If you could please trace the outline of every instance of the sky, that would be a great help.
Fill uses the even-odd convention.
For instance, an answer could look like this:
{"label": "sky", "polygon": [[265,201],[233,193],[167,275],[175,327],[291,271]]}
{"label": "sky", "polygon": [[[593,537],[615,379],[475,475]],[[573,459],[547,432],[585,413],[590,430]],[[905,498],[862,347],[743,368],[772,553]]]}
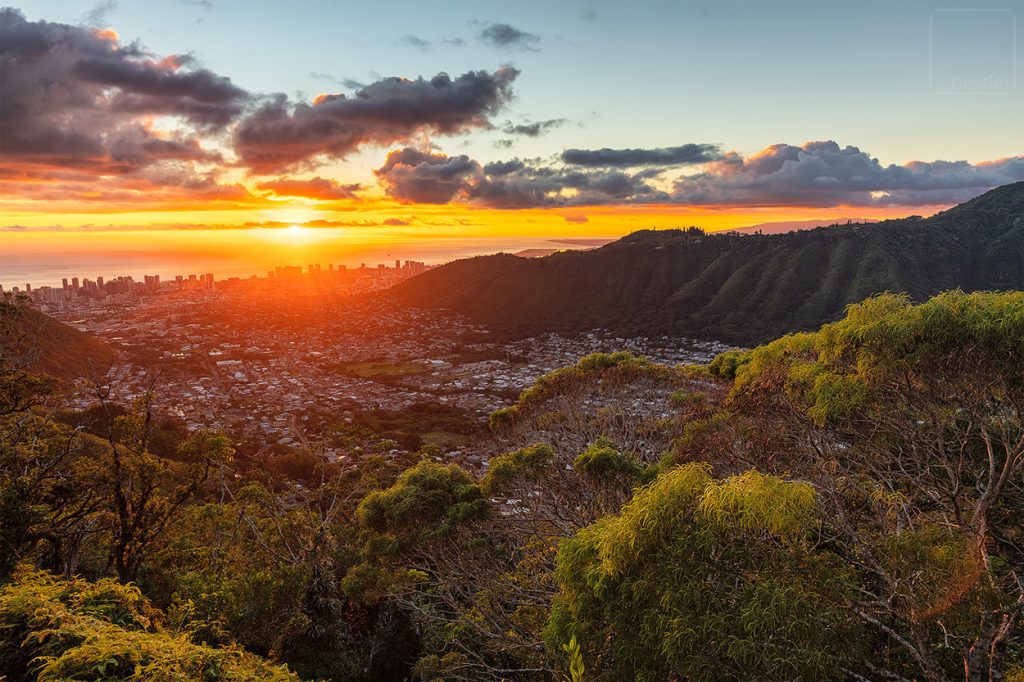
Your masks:
{"label": "sky", "polygon": [[79,2],[36,0],[0,11],[0,246],[10,254],[0,271],[32,272],[30,261],[59,253],[254,253],[350,243],[409,254],[456,242],[489,248],[518,240],[618,236],[637,229],[697,225],[711,230],[775,221],[930,214],[999,185],[1024,179],[1024,96],[1018,82],[1022,2],[699,2],[613,1],[397,2],[177,0]]}

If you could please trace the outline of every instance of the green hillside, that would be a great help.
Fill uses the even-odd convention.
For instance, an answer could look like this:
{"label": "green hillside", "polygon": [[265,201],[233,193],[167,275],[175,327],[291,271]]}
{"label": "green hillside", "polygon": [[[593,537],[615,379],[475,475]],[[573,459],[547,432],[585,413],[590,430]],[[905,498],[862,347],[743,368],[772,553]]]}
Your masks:
{"label": "green hillside", "polygon": [[19,323],[25,335],[23,342],[24,347],[29,350],[33,371],[46,373],[63,378],[103,376],[116,358],[116,351],[103,341],[93,337],[36,310],[28,308],[22,311]]}
{"label": "green hillside", "polygon": [[707,235],[697,230],[640,231],[594,251],[557,253],[537,260],[502,254],[462,260],[437,268],[393,288],[391,295],[408,304],[452,309],[514,335],[551,331],[574,331],[602,327],[624,333],[677,334],[751,345],[791,331],[810,329],[840,317],[846,305],[884,291],[907,293],[918,301],[947,289],[1000,290],[1024,288],[1024,184],[1014,182],[927,219],[915,217],[869,224],[835,226],[778,235]]}

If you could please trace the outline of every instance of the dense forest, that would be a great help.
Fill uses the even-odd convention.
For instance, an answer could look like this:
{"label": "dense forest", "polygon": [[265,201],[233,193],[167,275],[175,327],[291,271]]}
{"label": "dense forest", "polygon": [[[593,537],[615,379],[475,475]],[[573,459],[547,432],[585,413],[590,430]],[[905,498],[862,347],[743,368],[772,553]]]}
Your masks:
{"label": "dense forest", "polygon": [[177,680],[181,679],[486,680],[1024,680],[1024,294],[948,292],[918,304],[896,294],[869,298],[817,331],[788,335],[752,350],[724,353],[707,366],[663,366],[626,353],[595,354],[543,377],[513,404],[493,414],[480,447],[496,453],[481,471],[471,471],[427,448],[392,459],[368,451],[345,466],[322,464],[304,481],[239,461],[232,443],[220,433],[161,430],[156,393],[124,407],[99,400],[86,422],[55,414],[50,407],[58,382],[33,372],[24,352],[23,303],[7,297],[0,306],[0,678],[8,680]]}
{"label": "dense forest", "polygon": [[721,340],[742,345],[762,343],[790,331],[814,329],[841,316],[846,305],[882,292],[907,293],[917,302],[945,290],[1003,290],[1024,288],[1024,182],[999,187],[970,201],[926,219],[914,217],[871,224],[842,225],[777,235],[705,234],[699,230],[640,231],[594,251],[557,253],[544,258],[528,259],[505,254],[455,261],[393,288],[393,296],[413,305],[444,307],[468,315],[511,335],[604,328],[627,334],[672,334]]}

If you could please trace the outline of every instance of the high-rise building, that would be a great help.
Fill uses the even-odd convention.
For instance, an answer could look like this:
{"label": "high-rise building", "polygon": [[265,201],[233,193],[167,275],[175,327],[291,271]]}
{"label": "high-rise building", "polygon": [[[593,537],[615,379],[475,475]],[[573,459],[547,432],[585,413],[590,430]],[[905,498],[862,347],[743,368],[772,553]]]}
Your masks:
{"label": "high-rise building", "polygon": [[104,285],[104,279],[102,276],[98,276],[96,282],[97,282],[97,286],[102,289]]}
{"label": "high-rise building", "polygon": [[63,278],[62,281],[62,286],[65,291],[69,288],[69,283],[67,278]]}
{"label": "high-rise building", "polygon": [[206,279],[206,286],[209,290],[214,288],[214,275],[211,273],[206,273],[205,277]]}
{"label": "high-rise building", "polygon": [[79,278],[77,277],[73,277],[72,280],[72,289],[76,291],[80,288]]}

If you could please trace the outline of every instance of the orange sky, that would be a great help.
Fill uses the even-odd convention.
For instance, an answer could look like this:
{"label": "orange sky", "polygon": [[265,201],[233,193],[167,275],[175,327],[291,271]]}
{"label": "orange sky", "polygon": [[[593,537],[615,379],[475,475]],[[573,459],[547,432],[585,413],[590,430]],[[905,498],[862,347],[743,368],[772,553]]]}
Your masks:
{"label": "orange sky", "polygon": [[[245,228],[271,228],[299,224],[311,228],[341,231],[356,238],[378,238],[382,232],[399,239],[410,236],[501,237],[505,236],[560,237],[617,237],[639,229],[683,227],[694,225],[713,231],[768,222],[840,218],[897,218],[910,213],[907,208],[827,207],[689,207],[674,205],[585,206],[568,208],[500,209],[480,208],[457,205],[402,204],[386,200],[323,201],[308,199],[256,198],[250,201],[197,203],[194,197],[177,203],[165,202],[155,205],[143,198],[143,209],[128,201],[51,203],[45,207],[0,200],[0,224],[25,228],[23,238],[44,234],[58,227],[65,236],[83,232],[108,232],[174,230],[187,239],[201,229],[218,230],[237,227],[238,239],[259,238],[260,231]],[[927,213],[943,209],[944,205],[914,210]]]}
{"label": "orange sky", "polygon": [[[499,56],[486,44],[444,57],[445,66],[424,67],[422,53],[388,68],[399,76],[376,74],[361,80],[317,77],[292,91],[324,55],[298,50],[308,65],[288,71],[287,82],[264,82],[244,64],[200,60],[190,49],[193,27],[159,49],[136,41],[159,38],[148,14],[140,25],[113,4],[91,24],[0,9],[6,46],[0,45],[0,96],[6,103],[0,150],[0,244],[11,254],[54,259],[57,251],[169,250],[183,254],[252,253],[282,246],[293,255],[350,244],[396,245],[410,258],[425,258],[427,240],[489,240],[510,247],[528,240],[618,237],[641,229],[697,226],[712,231],[771,222],[886,218],[930,213],[1024,176],[1024,156],[924,161],[880,157],[815,125],[802,140],[763,120],[768,111],[729,123],[741,106],[713,112],[720,100],[704,95],[700,107],[680,107],[674,100],[652,105],[658,96],[686,91],[666,86],[634,102],[611,90],[572,89],[572,78],[548,90],[542,82],[567,61],[545,56],[556,40],[529,33],[529,49]],[[817,108],[796,107],[816,125],[824,119]],[[605,54],[608,42],[594,38],[591,47]],[[757,142],[742,131],[755,128]],[[402,57],[393,49],[380,58]]]}

